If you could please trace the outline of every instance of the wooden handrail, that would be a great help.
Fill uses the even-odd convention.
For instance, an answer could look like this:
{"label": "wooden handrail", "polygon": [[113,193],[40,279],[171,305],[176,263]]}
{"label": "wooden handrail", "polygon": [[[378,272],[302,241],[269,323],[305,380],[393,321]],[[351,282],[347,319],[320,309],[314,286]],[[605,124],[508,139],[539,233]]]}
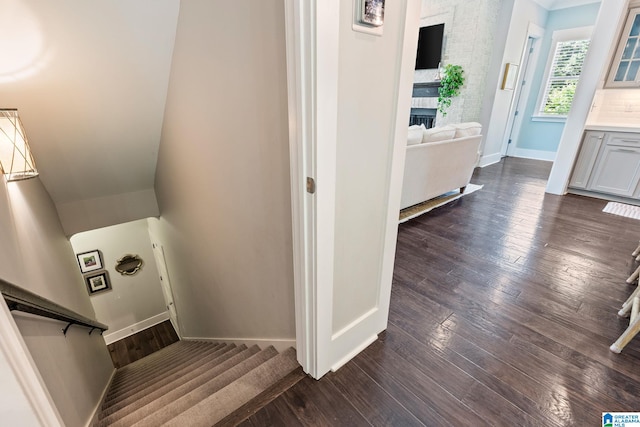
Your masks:
{"label": "wooden handrail", "polygon": [[27,290],[23,289],[4,280],[0,279],[0,292],[11,311],[19,311],[67,322],[67,326],[63,330],[65,337],[70,326],[75,325],[83,326],[91,329],[89,335],[95,330],[99,330],[101,334],[108,329],[108,326],[90,318],[81,315],[60,305]]}

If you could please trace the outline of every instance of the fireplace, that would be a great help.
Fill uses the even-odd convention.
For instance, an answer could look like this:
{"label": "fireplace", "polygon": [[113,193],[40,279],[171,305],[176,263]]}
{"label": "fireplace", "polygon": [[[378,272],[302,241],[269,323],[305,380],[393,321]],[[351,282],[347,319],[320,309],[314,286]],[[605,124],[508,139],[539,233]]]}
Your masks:
{"label": "fireplace", "polygon": [[411,108],[410,118],[409,125],[419,125],[423,124],[427,128],[431,128],[435,126],[436,115],[438,110],[434,108]]}
{"label": "fireplace", "polygon": [[419,125],[423,124],[427,128],[431,128],[435,126],[437,112],[437,108],[428,108],[434,106],[435,107],[437,103],[436,99],[438,96],[438,88],[440,85],[440,81],[434,81],[430,82],[426,82],[414,83],[412,95],[414,107],[411,108],[410,119],[409,125]]}

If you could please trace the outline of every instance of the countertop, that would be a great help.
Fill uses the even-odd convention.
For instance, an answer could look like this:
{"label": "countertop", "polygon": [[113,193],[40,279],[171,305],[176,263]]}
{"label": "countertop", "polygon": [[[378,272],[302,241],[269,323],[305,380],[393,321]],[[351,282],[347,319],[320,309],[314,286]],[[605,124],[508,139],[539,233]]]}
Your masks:
{"label": "countertop", "polygon": [[586,123],[585,126],[585,130],[590,130],[612,132],[623,132],[640,133],[640,123],[632,125],[628,124],[620,123]]}

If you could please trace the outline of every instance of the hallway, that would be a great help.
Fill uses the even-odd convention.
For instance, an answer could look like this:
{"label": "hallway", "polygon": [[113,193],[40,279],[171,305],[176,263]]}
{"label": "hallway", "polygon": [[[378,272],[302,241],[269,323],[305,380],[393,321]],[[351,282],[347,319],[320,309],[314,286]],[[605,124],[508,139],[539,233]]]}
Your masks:
{"label": "hallway", "polygon": [[640,222],[601,212],[607,201],[571,195],[561,197],[543,193],[551,163],[506,157],[499,163],[476,171],[471,182],[484,185],[484,189],[400,226],[388,330],[373,344],[344,367],[318,381],[306,378],[246,421],[245,426],[284,425],[440,425],[472,426],[519,425],[541,426],[598,425],[603,411],[636,411],[640,382],[637,366],[640,355],[640,342],[633,340],[619,356],[609,352],[609,346],[628,325],[628,319],[619,319],[616,313],[633,288],[624,282],[636,265],[631,255],[640,237]]}

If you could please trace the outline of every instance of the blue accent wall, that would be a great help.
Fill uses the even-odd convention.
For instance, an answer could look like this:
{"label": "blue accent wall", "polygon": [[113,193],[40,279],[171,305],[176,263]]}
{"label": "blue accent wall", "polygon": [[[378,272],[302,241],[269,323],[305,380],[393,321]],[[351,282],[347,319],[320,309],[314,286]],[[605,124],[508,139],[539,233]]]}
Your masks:
{"label": "blue accent wall", "polygon": [[552,38],[554,31],[594,25],[600,6],[600,2],[586,5],[550,11],[548,16],[544,38],[537,41],[539,43],[540,55],[533,74],[528,83],[532,84],[521,128],[515,142],[517,148],[543,151],[556,152],[565,123],[561,122],[535,121],[530,120],[534,114],[538,97],[543,85],[544,74],[551,48]]}

